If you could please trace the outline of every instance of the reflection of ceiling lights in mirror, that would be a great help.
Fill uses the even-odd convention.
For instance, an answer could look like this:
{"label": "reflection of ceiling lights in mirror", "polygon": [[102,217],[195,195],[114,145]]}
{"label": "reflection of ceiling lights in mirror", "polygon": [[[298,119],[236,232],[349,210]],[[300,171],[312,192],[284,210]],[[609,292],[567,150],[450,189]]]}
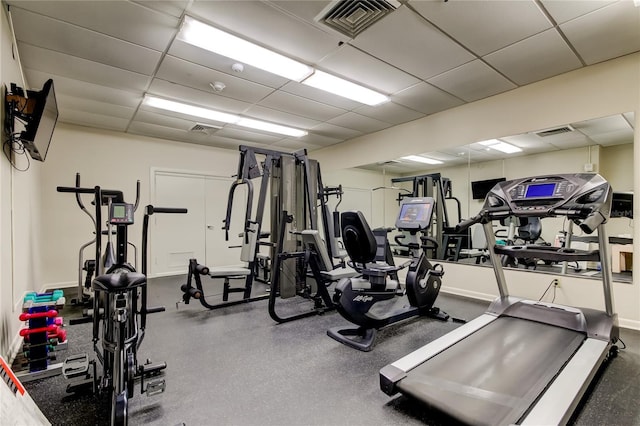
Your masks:
{"label": "reflection of ceiling lights in mirror", "polygon": [[[185,15],[183,24],[177,38],[187,43],[283,77],[337,95],[348,98],[367,105],[374,106],[389,100],[387,96],[357,84],[327,73],[316,70],[312,67],[228,33]],[[242,68],[242,64],[234,64],[232,68],[236,71]]]}
{"label": "reflection of ceiling lights in mirror", "polygon": [[438,160],[425,157],[416,155],[409,155],[411,156],[400,157],[404,160],[405,160],[422,163],[435,165],[438,164],[443,164],[443,161]]}
{"label": "reflection of ceiling lights in mirror", "polygon": [[492,139],[485,141],[478,142],[478,143],[491,149],[493,149],[509,154],[523,151],[522,149],[513,145],[507,143],[496,139]]}
{"label": "reflection of ceiling lights in mirror", "polygon": [[233,124],[254,129],[296,137],[301,137],[309,134],[305,131],[280,125],[247,118],[206,108],[186,104],[152,96],[146,95],[143,102],[150,107],[176,112],[191,116],[208,119],[214,121]]}

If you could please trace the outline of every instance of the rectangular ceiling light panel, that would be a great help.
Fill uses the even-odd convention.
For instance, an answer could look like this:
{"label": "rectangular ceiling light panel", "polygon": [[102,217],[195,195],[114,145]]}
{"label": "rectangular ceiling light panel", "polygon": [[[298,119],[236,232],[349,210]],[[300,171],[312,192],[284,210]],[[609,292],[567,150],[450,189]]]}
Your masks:
{"label": "rectangular ceiling light panel", "polygon": [[176,112],[187,115],[235,125],[273,133],[281,134],[294,137],[302,137],[309,133],[302,130],[276,124],[253,119],[200,107],[147,95],[144,99],[144,104],[156,108]]}
{"label": "rectangular ceiling light panel", "polygon": [[187,16],[186,15],[177,38],[182,41],[232,59],[261,69],[294,81],[300,82],[313,72],[313,68],[309,66],[230,34]]}
{"label": "rectangular ceiling light panel", "polygon": [[410,161],[417,162],[434,165],[439,164],[443,164],[443,162],[439,160],[434,159],[421,156],[414,155],[410,155],[410,156],[401,157],[402,159]]}
{"label": "rectangular ceiling light panel", "polygon": [[485,141],[478,142],[478,143],[491,149],[493,149],[509,154],[519,152],[523,150],[520,148],[497,139],[493,139]]}
{"label": "rectangular ceiling light panel", "polygon": [[312,75],[302,82],[303,84],[344,97],[367,105],[374,106],[388,101],[389,97],[372,90],[322,71],[316,70]]}

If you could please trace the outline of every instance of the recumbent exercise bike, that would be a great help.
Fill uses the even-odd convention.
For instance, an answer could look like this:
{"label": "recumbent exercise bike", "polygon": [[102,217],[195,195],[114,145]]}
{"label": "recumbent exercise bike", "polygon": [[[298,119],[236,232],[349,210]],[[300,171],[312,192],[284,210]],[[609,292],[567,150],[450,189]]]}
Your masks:
{"label": "recumbent exercise bike", "polygon": [[[342,279],[336,286],[333,299],[340,314],[358,327],[347,326],[330,328],[326,333],[332,338],[353,348],[363,351],[370,351],[373,347],[377,330],[388,325],[417,316],[427,316],[445,321],[449,319],[448,315],[433,306],[439,292],[444,271],[440,264],[431,265],[426,255],[426,250],[437,248],[438,242],[426,234],[432,222],[434,199],[430,197],[403,198],[396,224],[396,228],[401,231],[408,231],[414,241],[408,244],[412,259],[399,266],[394,265],[386,235],[387,230],[378,233],[378,240],[360,211],[343,212],[341,216],[341,227],[344,244],[351,261],[350,266],[362,274],[358,277]],[[408,267],[406,282],[404,289],[397,279],[397,271]],[[379,250],[384,250],[386,262],[375,261]]]}
{"label": "recumbent exercise bike", "polygon": [[[145,334],[147,313],[164,311],[164,307],[147,308],[147,240],[149,216],[158,213],[188,213],[184,208],[161,208],[150,205],[146,206],[142,230],[142,273],[138,273],[127,261],[127,228],[134,223],[134,214],[140,200],[140,184],[138,180],[135,204],[125,203],[122,191],[100,189],[99,185],[94,188],[68,187],[58,187],[57,192],[94,195],[96,248],[95,259],[101,259],[102,206],[106,204],[108,211],[108,223],[116,228],[116,261],[105,273],[103,264],[97,261],[98,268],[97,275],[92,282],[93,296],[93,324],[92,337],[96,360],[89,360],[88,354],[75,355],[66,359],[63,365],[63,375],[72,381],[67,387],[67,392],[76,392],[89,389],[97,396],[111,394],[110,425],[126,425],[128,421],[128,399],[133,397],[135,380],[140,379],[141,392],[151,396],[165,391],[165,382],[163,378],[150,378],[158,375],[167,367],[165,362],[153,364],[149,361],[142,365],[138,363],[137,353]],[[103,368],[98,372],[98,362]]]}

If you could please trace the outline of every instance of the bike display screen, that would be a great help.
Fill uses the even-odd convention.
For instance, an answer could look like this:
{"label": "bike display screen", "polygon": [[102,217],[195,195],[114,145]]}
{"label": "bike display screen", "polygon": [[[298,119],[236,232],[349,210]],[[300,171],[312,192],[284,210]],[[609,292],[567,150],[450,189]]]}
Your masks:
{"label": "bike display screen", "polygon": [[404,229],[425,229],[429,227],[432,216],[433,204],[430,199],[412,199],[416,201],[403,202],[398,216],[396,222],[396,227],[401,230]]}
{"label": "bike display screen", "polygon": [[554,183],[546,183],[540,184],[529,185],[526,191],[525,198],[549,197],[553,196],[555,190],[556,184]]}

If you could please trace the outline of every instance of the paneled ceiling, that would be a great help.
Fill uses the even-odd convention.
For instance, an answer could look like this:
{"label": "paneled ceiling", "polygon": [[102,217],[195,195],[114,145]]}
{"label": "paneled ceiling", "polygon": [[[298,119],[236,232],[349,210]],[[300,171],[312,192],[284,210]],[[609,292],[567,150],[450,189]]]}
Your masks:
{"label": "paneled ceiling", "polygon": [[[576,69],[640,51],[640,10],[632,0],[610,1],[507,0],[495,1],[435,1],[413,0],[396,2],[398,7],[355,36],[345,36],[317,20],[323,11],[337,2],[324,0],[248,1],[152,0],[127,1],[7,1],[28,88],[38,90],[48,78],[53,78],[62,122],[172,140],[235,149],[240,143],[290,151],[305,148],[311,151],[471,102]],[[243,72],[232,71],[233,61],[175,38],[186,15],[327,72],[386,94],[391,101],[371,107],[246,65]],[[141,103],[146,94],[297,128],[309,133],[299,139],[160,110]],[[532,151],[541,149],[530,141],[512,140],[529,146]],[[192,130],[197,123],[216,127],[209,129]],[[224,90],[216,91],[210,85],[223,82]],[[457,151],[442,154],[457,156]]]}

